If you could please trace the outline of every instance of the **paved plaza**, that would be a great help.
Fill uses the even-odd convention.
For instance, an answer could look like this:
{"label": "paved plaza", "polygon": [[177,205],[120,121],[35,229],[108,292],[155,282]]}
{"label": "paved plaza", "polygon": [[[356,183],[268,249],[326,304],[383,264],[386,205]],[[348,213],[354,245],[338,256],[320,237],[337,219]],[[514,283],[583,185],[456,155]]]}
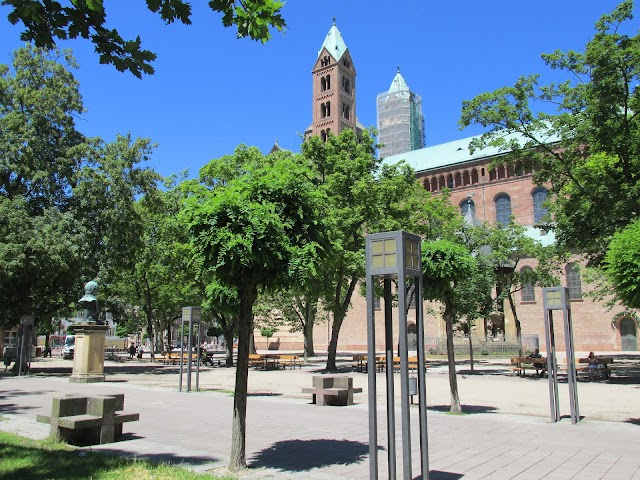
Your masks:
{"label": "paved plaza", "polygon": [[[448,414],[448,384],[445,365],[432,364],[427,375],[429,455],[431,479],[640,479],[640,379],[634,376],[640,359],[626,357],[632,375],[620,373],[609,382],[580,381],[578,388],[583,421],[574,426],[567,417],[555,424],[549,420],[547,379],[513,377],[500,361],[482,361],[473,375],[466,364],[459,365],[460,398],[467,414],[458,417]],[[75,384],[68,381],[72,362],[53,358],[34,361],[32,377],[0,376],[0,429],[37,439],[47,437],[49,426],[36,423],[36,414],[50,414],[51,398],[59,395],[125,393],[125,411],[140,412],[140,421],[124,425],[124,441],[89,448],[94,450],[179,464],[202,472],[225,473],[230,451],[234,368],[204,367],[199,378],[201,392],[178,392],[178,367],[154,365],[147,361],[106,362],[107,382],[99,384]],[[357,405],[345,407],[318,407],[300,390],[311,385],[311,376],[323,373],[320,361],[296,370],[250,371],[246,452],[250,469],[240,476],[244,479],[369,479],[367,384],[367,374],[341,372],[354,377],[354,385],[365,389],[354,397]],[[384,374],[378,373],[380,479],[387,478]],[[412,453],[414,478],[419,478],[418,409],[414,404],[411,416],[413,435]],[[560,385],[562,415],[569,415],[567,385]],[[402,472],[400,451],[398,453],[398,472]],[[400,416],[397,412],[399,446]]]}

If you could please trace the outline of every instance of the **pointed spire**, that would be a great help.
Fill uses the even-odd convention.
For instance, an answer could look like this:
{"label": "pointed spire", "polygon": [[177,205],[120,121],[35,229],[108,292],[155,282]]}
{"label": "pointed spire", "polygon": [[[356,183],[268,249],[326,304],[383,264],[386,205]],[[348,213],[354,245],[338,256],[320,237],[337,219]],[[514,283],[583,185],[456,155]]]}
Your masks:
{"label": "pointed spire", "polygon": [[400,67],[397,67],[398,70],[392,82],[390,87],[389,92],[409,91],[409,87],[400,72]]}
{"label": "pointed spire", "polygon": [[326,49],[337,62],[342,56],[347,49],[347,47],[343,39],[341,34],[336,25],[336,17],[333,18],[333,23],[318,53],[319,58],[323,48],[327,48]]}

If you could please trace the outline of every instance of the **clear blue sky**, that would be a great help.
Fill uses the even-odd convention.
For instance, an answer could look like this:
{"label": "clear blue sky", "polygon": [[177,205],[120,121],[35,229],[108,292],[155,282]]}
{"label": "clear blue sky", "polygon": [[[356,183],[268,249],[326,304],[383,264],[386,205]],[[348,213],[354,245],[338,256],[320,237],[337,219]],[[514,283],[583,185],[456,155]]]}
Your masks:
{"label": "clear blue sky", "polygon": [[[158,144],[150,164],[164,176],[188,169],[192,178],[207,161],[231,153],[239,143],[254,145],[267,153],[276,139],[282,147],[299,152],[300,135],[311,122],[311,69],[334,16],[357,69],[357,117],[366,127],[376,125],[376,95],[388,89],[399,65],[410,88],[422,96],[428,146],[482,133],[476,129],[459,130],[457,125],[462,101],[503,86],[512,85],[521,74],[542,73],[544,83],[551,78],[539,55],[556,50],[581,50],[594,33],[594,24],[603,13],[610,13],[619,2],[610,0],[542,0],[523,2],[504,0],[436,2],[432,1],[288,0],[282,12],[289,26],[285,34],[278,33],[265,45],[245,39],[236,40],[234,30],[223,28],[218,16],[206,8],[206,2],[194,1],[193,25],[164,25],[159,17],[148,11],[143,0],[106,1],[109,25],[117,28],[125,39],[141,35],[144,47],[157,53],[156,74],[138,79],[127,73],[117,72],[113,66],[100,65],[90,43],[81,39],[60,44],[72,49],[82,68],[76,72],[87,111],[78,122],[78,128],[88,136],[99,136],[110,142],[118,132],[151,139]],[[0,63],[10,63],[11,51],[21,45],[18,26],[12,27],[5,18],[10,8],[0,6]]]}

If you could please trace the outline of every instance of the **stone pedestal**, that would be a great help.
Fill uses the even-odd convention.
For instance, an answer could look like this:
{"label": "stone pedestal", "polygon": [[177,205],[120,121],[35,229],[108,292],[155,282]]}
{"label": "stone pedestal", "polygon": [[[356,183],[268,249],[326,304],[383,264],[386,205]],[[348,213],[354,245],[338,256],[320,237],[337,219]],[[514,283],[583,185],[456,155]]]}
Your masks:
{"label": "stone pedestal", "polygon": [[73,372],[69,382],[78,383],[92,383],[105,381],[104,370],[104,355],[106,336],[108,326],[104,325],[86,324],[74,325],[75,344]]}

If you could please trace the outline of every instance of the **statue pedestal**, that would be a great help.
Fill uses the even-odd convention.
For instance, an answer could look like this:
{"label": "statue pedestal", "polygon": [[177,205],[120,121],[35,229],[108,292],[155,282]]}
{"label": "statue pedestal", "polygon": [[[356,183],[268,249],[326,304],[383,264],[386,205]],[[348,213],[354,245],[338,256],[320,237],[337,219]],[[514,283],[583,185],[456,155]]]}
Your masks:
{"label": "statue pedestal", "polygon": [[104,370],[104,355],[106,336],[108,326],[104,325],[86,324],[79,324],[74,326],[75,343],[73,372],[69,382],[76,383],[92,383],[105,381]]}

